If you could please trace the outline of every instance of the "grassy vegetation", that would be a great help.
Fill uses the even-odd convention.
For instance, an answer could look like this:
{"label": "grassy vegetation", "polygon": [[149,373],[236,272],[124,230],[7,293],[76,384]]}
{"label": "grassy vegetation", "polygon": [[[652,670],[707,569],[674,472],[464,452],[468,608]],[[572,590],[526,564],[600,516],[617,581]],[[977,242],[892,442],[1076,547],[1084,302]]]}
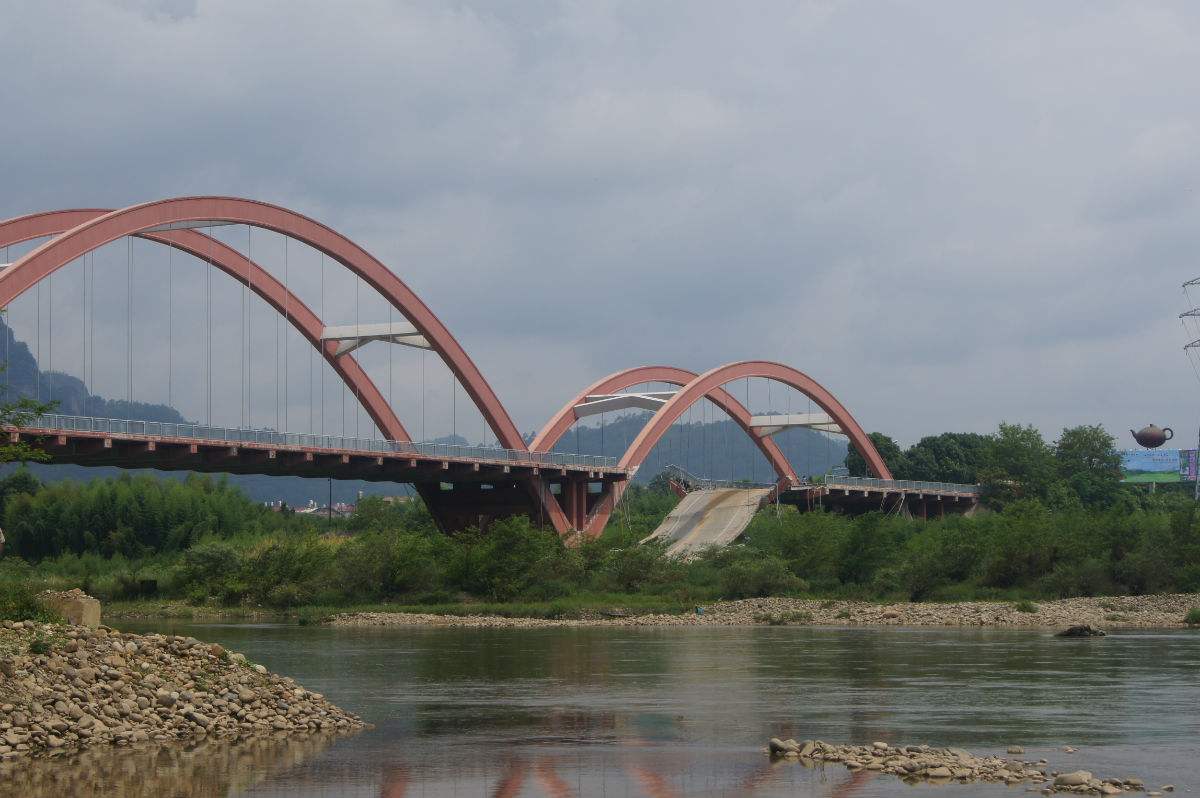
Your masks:
{"label": "grassy vegetation", "polygon": [[[6,606],[20,606],[35,589],[79,587],[111,603],[109,612],[184,616],[219,611],[227,618],[273,612],[311,620],[342,609],[575,618],[619,607],[632,611],[683,612],[718,599],[778,595],[867,600],[997,600],[1013,602],[1019,611],[1037,612],[1035,600],[1080,595],[1200,591],[1200,516],[1193,504],[1155,498],[1156,504],[1121,509],[1052,511],[1036,500],[1013,501],[1002,512],[925,522],[875,514],[854,518],[771,507],[755,516],[742,543],[683,564],[665,557],[661,548],[636,544],[672,506],[671,497],[640,488],[631,491],[614,524],[602,538],[574,549],[563,546],[555,536],[516,518],[497,523],[485,533],[440,534],[419,505],[392,507],[366,500],[350,535],[301,526],[241,531],[224,537],[210,534],[184,550],[143,557],[68,553],[31,563],[11,556],[0,559],[0,588]],[[153,595],[146,595],[146,580],[153,580]]]}
{"label": "grassy vegetation", "polygon": [[306,623],[342,609],[575,618],[619,607],[632,611],[683,612],[716,600],[778,595],[865,600],[987,600],[1013,602],[1020,612],[1038,612],[1035,600],[1074,596],[1200,591],[1200,509],[1185,493],[1161,490],[1154,494],[1121,487],[1113,479],[1111,440],[1098,428],[1074,428],[1049,447],[1032,428],[1003,425],[995,437],[941,436],[895,454],[911,472],[938,474],[971,461],[967,472],[989,475],[988,512],[927,522],[876,513],[855,518],[772,507],[756,515],[740,543],[683,563],[666,558],[662,547],[639,544],[676,503],[669,490],[631,486],[602,537],[573,549],[519,517],[497,522],[484,532],[440,533],[419,502],[397,505],[364,498],[353,517],[331,529],[323,520],[269,511],[220,482],[202,478],[167,484],[145,477],[41,486],[21,471],[0,482],[0,501],[10,548],[0,560],[0,614],[29,612],[32,591],[78,587],[109,602],[109,613],[247,616],[284,612]]}

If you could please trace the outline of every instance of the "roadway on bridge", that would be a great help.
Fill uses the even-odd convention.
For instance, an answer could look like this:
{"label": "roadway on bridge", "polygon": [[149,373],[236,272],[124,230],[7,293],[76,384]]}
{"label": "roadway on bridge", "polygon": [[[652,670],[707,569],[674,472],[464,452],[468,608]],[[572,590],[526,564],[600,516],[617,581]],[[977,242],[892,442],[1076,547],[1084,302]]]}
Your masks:
{"label": "roadway on bridge", "polygon": [[696,556],[707,548],[727,546],[741,535],[770,493],[772,488],[714,488],[693,491],[687,494],[654,532],[641,542],[658,541],[668,543],[667,555],[684,559]]}

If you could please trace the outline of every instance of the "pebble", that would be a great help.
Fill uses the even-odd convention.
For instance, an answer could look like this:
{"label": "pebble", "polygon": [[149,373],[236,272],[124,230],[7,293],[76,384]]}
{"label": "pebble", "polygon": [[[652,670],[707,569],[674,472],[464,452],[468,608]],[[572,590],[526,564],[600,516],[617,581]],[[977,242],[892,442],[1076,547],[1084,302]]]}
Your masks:
{"label": "pebble", "polygon": [[363,721],[294,683],[214,644],[174,636],[125,634],[102,626],[95,630],[78,627],[21,622],[4,624],[0,630],[0,648],[26,653],[35,637],[50,642],[50,654],[21,653],[7,658],[13,677],[0,682],[0,763],[19,757],[57,756],[89,747],[204,738],[241,738],[264,734],[344,733],[364,727]]}
{"label": "pebble", "polygon": [[[706,604],[704,613],[658,614],[639,615],[632,612],[617,618],[596,613],[580,618],[543,619],[474,615],[455,616],[421,613],[364,612],[337,614],[325,622],[336,626],[436,626],[506,628],[533,628],[571,626],[701,626],[760,625],[775,616],[796,625],[874,626],[1017,627],[1063,630],[1073,626],[1101,626],[1112,628],[1182,628],[1187,610],[1200,605],[1200,593],[1118,597],[1082,597],[1040,602],[1036,613],[1020,612],[1012,602],[903,603],[884,605],[856,601],[779,598],[755,598]],[[1123,621],[1106,621],[1114,601],[1120,603]]]}
{"label": "pebble", "polygon": [[[1049,795],[1059,792],[1111,795],[1142,788],[1139,779],[1102,779],[1087,771],[1055,772],[1047,769],[1044,760],[1035,763],[996,756],[979,757],[959,748],[936,748],[926,745],[891,745],[879,741],[868,745],[834,745],[818,740],[795,741],[771,738],[766,750],[773,758],[810,764],[814,762],[839,762],[852,771],[866,770],[891,774],[911,783],[925,781],[991,782],[1012,785],[1024,782],[1028,784],[1027,791]],[[1009,746],[1009,753],[1023,753],[1021,746]]]}

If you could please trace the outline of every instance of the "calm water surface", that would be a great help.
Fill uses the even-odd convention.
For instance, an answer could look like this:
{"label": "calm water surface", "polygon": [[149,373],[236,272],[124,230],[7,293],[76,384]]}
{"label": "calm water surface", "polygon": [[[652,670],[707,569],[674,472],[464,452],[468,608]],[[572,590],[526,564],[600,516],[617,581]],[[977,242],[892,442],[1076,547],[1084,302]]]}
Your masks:
{"label": "calm water surface", "polygon": [[744,628],[482,630],[454,629],[339,629],[273,625],[120,624],[131,631],[170,631],[221,643],[313,688],[376,725],[352,737],[268,740],[234,746],[214,743],[159,752],[94,752],[77,764],[43,764],[4,779],[12,795],[381,796],[777,796],[1016,795],[1025,788],[990,785],[907,786],[891,777],[851,776],[840,766],[810,768],[790,763],[772,764],[760,750],[770,735],[844,742],[886,741],[964,747],[978,753],[1001,753],[1010,744],[1024,745],[1029,759],[1045,756],[1056,769],[1088,768],[1106,775],[1139,775],[1152,787],[1173,782],[1183,796],[1200,785],[1200,633],[1184,631],[1122,633],[1100,640],[1062,641],[1042,632],[999,630]]}

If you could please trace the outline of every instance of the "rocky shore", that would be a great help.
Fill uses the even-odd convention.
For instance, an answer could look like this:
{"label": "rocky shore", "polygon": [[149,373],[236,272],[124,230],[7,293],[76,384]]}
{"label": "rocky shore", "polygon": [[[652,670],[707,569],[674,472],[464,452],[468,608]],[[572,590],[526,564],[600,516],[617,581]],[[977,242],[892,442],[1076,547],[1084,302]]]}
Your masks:
{"label": "rocky shore", "polygon": [[6,621],[0,627],[0,761],[30,756],[61,756],[87,747],[108,744],[122,746],[204,738],[234,738],[275,733],[340,732],[362,728],[361,720],[287,678],[270,673],[265,667],[248,662],[244,656],[189,637],[128,634],[108,628]]}
{"label": "rocky shore", "polygon": [[783,598],[763,598],[720,602],[700,608],[702,612],[565,619],[512,618],[497,616],[370,612],[337,614],[325,622],[340,626],[438,626],[530,628],[564,626],[642,626],[773,625],[995,627],[1060,629],[1077,625],[1089,625],[1105,629],[1183,627],[1187,611],[1200,605],[1200,594],[1162,595],[1064,599],[1033,604],[1027,602],[879,603]]}
{"label": "rocky shore", "polygon": [[[894,746],[882,741],[868,745],[836,745],[810,740],[801,742],[772,738],[765,751],[775,758],[790,759],[806,763],[829,762],[844,764],[851,771],[873,771],[894,775],[910,783],[989,782],[1011,785],[1025,783],[1044,794],[1059,792],[1110,795],[1146,790],[1144,781],[1136,777],[1098,777],[1085,770],[1062,772],[1050,769],[1046,760],[1029,761],[1019,758],[1023,751],[1019,746],[1010,748],[1008,757],[991,756],[980,757],[958,748],[934,748],[927,745]],[[1174,791],[1174,786],[1169,784],[1148,792],[1151,797]]]}

